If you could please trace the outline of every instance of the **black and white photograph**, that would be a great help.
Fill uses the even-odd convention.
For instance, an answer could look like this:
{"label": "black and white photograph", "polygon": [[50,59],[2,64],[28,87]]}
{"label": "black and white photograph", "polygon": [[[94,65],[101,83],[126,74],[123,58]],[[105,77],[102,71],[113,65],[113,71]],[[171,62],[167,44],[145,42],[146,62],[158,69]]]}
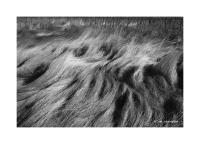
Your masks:
{"label": "black and white photograph", "polygon": [[0,75],[0,95],[1,99],[0,110],[0,143],[6,144],[104,144],[200,144],[199,133],[200,127],[199,123],[200,119],[199,111],[200,107],[199,86],[200,61],[199,36],[200,32],[199,1],[192,1],[170,0],[166,1],[154,0],[58,0],[19,0],[15,1],[8,0],[0,2],[1,19],[0,26],[1,30]]}
{"label": "black and white photograph", "polygon": [[184,61],[183,28],[184,17],[87,17],[22,17],[18,16],[16,19],[17,25],[17,81],[17,116],[16,121],[17,127],[123,127],[184,127],[183,86]]}

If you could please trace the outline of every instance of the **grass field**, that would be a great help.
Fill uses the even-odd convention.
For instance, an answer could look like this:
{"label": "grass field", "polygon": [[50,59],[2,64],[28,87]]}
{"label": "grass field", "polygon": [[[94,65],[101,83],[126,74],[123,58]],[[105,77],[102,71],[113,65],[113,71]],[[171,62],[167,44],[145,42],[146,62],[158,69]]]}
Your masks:
{"label": "grass field", "polygon": [[68,17],[64,18],[54,17],[40,17],[36,18],[26,17],[17,17],[17,126],[20,127],[183,127],[183,17],[164,18],[158,17],[153,18],[147,17],[104,17]]}
{"label": "grass field", "polygon": [[115,30],[119,30],[124,32],[124,36],[126,36],[132,34],[137,35],[139,40],[140,39],[148,38],[157,39],[163,39],[167,41],[171,42],[175,44],[182,45],[183,43],[183,18],[181,17],[126,17],[17,17],[17,30],[18,32],[25,31],[54,31],[69,27],[69,26],[73,25],[74,26],[78,26],[79,28],[94,27],[99,27],[102,29],[106,28],[105,29],[110,31]]}

